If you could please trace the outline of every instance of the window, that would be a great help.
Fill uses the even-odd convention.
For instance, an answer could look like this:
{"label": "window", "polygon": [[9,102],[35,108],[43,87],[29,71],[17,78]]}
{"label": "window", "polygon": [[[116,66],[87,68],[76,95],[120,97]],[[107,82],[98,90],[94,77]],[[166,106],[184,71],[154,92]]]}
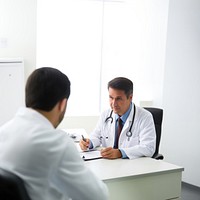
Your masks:
{"label": "window", "polygon": [[104,109],[108,107],[108,103],[107,82],[117,76],[124,76],[131,79],[134,84],[134,101],[137,105],[142,100],[152,100],[154,93],[154,86],[158,84],[162,87],[162,76],[155,82],[153,77],[162,71],[164,65],[165,41],[168,1],[152,0],[40,0],[37,4],[38,9],[37,18],[37,67],[46,66],[50,66],[55,67],[66,73],[70,80],[72,85],[72,91],[69,100],[67,115],[97,115]]}

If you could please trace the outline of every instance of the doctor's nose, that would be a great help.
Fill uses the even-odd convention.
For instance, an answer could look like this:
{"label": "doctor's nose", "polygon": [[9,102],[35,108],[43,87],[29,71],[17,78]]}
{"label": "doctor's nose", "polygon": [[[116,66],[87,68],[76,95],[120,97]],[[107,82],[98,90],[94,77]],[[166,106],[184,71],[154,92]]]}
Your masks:
{"label": "doctor's nose", "polygon": [[117,101],[114,99],[112,99],[111,103],[113,106],[117,105]]}

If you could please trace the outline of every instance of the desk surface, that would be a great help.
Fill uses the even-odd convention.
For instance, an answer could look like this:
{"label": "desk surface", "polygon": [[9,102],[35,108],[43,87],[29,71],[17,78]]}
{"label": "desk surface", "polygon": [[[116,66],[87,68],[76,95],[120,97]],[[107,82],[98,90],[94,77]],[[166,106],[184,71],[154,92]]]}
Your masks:
{"label": "desk surface", "polygon": [[183,167],[168,163],[161,160],[151,159],[153,158],[142,157],[144,158],[133,159],[135,160],[123,159],[117,159],[113,160],[103,159],[94,160],[85,162],[86,166],[87,166],[102,180],[108,180],[127,177],[138,176],[144,176],[163,173],[162,174],[174,172],[181,172],[184,170]]}

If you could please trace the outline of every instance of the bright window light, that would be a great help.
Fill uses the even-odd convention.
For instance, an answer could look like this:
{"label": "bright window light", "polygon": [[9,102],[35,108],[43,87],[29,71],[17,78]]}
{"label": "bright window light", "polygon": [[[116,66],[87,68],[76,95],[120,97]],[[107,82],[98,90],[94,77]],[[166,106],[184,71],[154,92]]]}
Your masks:
{"label": "bright window light", "polygon": [[124,76],[131,79],[134,84],[134,101],[137,105],[141,101],[153,101],[155,91],[154,90],[156,84],[158,92],[162,86],[162,76],[158,76],[162,71],[164,64],[165,44],[168,4],[168,0],[64,0],[39,0],[37,4],[37,67],[49,66],[57,68],[64,72],[70,78],[72,91],[70,97],[66,114],[79,116],[88,115],[98,115],[101,111],[109,106],[108,101],[107,82],[117,76]]}

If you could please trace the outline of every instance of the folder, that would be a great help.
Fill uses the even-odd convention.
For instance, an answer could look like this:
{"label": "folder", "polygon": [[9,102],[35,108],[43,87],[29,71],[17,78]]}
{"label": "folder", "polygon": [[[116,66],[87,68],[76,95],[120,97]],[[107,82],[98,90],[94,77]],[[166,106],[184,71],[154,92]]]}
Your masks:
{"label": "folder", "polygon": [[98,159],[101,159],[102,157],[99,150],[90,150],[86,151],[80,152],[80,155],[83,160],[86,161]]}

